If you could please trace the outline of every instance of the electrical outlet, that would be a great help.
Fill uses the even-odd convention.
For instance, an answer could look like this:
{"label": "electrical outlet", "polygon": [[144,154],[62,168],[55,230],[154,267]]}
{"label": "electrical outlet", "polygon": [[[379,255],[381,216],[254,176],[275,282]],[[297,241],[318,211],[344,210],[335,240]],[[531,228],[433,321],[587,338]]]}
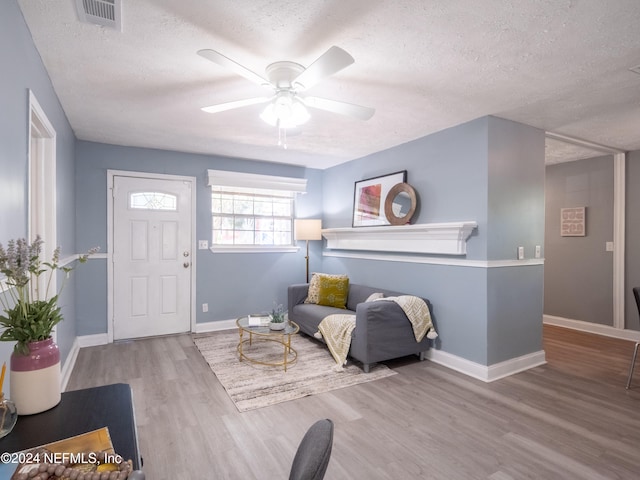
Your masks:
{"label": "electrical outlet", "polygon": [[539,259],[540,257],[541,259],[541,247],[540,245],[536,245],[535,248],[535,258]]}
{"label": "electrical outlet", "polygon": [[520,246],[519,248],[518,246],[518,260],[523,260],[524,258],[524,247]]}
{"label": "electrical outlet", "polygon": [[203,313],[207,313],[208,311],[208,303],[203,303],[202,305],[202,309]]}
{"label": "electrical outlet", "polygon": [[203,250],[208,249],[208,240],[199,240],[198,245],[198,249],[199,249]]}

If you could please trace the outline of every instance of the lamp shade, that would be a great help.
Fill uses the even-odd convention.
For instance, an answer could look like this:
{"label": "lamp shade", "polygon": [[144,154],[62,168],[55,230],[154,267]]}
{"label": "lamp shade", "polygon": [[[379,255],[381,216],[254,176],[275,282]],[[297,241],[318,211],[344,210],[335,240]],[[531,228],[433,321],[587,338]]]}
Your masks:
{"label": "lamp shade", "polygon": [[322,228],[321,219],[295,219],[294,224],[294,234],[296,240],[322,240],[321,230]]}

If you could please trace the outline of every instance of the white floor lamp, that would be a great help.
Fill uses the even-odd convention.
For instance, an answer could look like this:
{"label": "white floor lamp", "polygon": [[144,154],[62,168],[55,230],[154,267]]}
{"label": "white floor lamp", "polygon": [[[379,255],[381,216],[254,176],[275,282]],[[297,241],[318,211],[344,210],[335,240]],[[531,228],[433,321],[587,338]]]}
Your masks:
{"label": "white floor lamp", "polygon": [[306,262],[306,282],[309,283],[309,240],[321,240],[322,236],[321,231],[322,227],[321,223],[321,219],[294,219],[294,230],[295,240],[306,240],[306,254],[305,258]]}

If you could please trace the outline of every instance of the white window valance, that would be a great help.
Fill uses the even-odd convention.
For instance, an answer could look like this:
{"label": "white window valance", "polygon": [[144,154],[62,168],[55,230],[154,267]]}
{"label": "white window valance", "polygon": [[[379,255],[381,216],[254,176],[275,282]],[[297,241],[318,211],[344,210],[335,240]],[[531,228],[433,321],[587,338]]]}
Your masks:
{"label": "white window valance", "polygon": [[208,186],[239,188],[237,189],[260,191],[271,191],[288,192],[292,195],[299,193],[306,193],[307,179],[255,174],[229,171],[212,170],[208,170]]}

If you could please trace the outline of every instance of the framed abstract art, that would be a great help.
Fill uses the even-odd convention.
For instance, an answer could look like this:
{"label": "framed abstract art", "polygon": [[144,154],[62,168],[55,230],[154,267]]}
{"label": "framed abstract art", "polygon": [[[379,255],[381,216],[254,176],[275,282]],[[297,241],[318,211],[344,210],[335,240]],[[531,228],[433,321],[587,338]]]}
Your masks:
{"label": "framed abstract art", "polygon": [[385,214],[385,200],[389,192],[395,185],[406,182],[407,174],[407,170],[397,172],[355,182],[354,191],[353,222],[353,227],[390,225]]}

